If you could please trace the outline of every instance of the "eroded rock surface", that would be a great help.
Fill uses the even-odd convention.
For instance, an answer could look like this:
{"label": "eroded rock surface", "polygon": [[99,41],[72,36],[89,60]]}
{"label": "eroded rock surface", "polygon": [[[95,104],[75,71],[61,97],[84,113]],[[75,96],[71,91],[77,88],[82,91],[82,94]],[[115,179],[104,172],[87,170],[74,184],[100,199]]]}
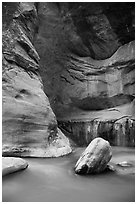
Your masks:
{"label": "eroded rock surface", "polygon": [[[39,4],[38,8],[39,22],[39,28],[35,38],[35,45],[41,59],[40,61],[41,67],[40,69],[45,91],[49,97],[53,109],[58,119],[62,118],[69,115],[71,117],[75,111],[83,110],[90,111],[106,109],[132,102],[134,98],[134,17],[134,4],[110,3],[82,3],[44,3]],[[122,18],[118,18],[117,14],[122,16]],[[130,9],[127,15],[127,9]],[[130,25],[128,28],[128,21]],[[121,29],[121,33],[119,36],[119,33]],[[117,11],[120,10],[121,14]],[[60,92],[60,87],[62,88]]]}
{"label": "eroded rock surface", "polygon": [[114,109],[111,109],[99,111],[80,114],[78,114],[75,120],[75,115],[70,119],[67,120],[67,118],[63,120],[59,121],[59,126],[64,133],[69,137],[75,141],[75,143],[81,146],[85,146],[89,144],[93,139],[97,137],[101,137],[109,141],[111,145],[116,146],[125,146],[134,147],[135,145],[135,122],[134,115],[133,111],[134,107],[133,103],[130,104],[121,106]]}
{"label": "eroded rock surface", "polygon": [[75,172],[78,174],[84,174],[99,173],[103,172],[106,168],[108,163],[110,160],[112,156],[112,153],[111,148],[109,142],[104,140],[105,139],[99,138],[95,138],[88,146],[84,152],[83,152],[81,156],[77,162],[75,166]]}
{"label": "eroded rock surface", "polygon": [[[57,123],[56,118],[52,110],[48,99],[43,90],[43,86],[41,78],[39,74],[39,56],[33,45],[34,37],[37,30],[38,19],[36,7],[34,3],[16,3],[4,2],[3,5],[3,74],[2,78],[3,88],[3,108],[2,106],[3,114],[3,156],[33,156],[37,157],[54,156],[59,156],[70,153],[71,150],[68,139],[57,129]],[[54,141],[55,150],[53,154],[51,146]]]}
{"label": "eroded rock surface", "polygon": [[[85,136],[85,143],[89,145],[90,140],[86,143],[86,131],[81,134],[81,129],[75,128],[76,123],[81,126],[80,122],[84,123],[86,121],[90,122],[97,119],[97,123],[111,123],[114,134],[111,136],[118,138],[121,130],[126,133],[125,137],[129,136],[122,126],[125,124],[120,122],[115,125],[113,122],[118,121],[123,117],[130,121],[134,124],[135,75],[135,59],[134,32],[135,26],[134,22],[135,16],[134,3],[97,3],[93,2],[87,3],[51,3],[43,2],[38,5],[39,27],[34,42],[41,59],[40,62],[40,71],[43,81],[44,89],[48,96],[52,107],[56,115],[62,129],[63,123],[71,123],[72,130],[68,131],[68,135],[72,133],[74,137],[79,138],[78,135],[80,135],[80,141]],[[119,138],[113,144],[134,146],[134,140],[132,137],[125,142],[119,142]],[[70,129],[66,126],[64,133]],[[133,126],[132,131],[134,139],[134,125]],[[92,135],[93,139],[97,135]],[[124,137],[123,134],[119,137]],[[130,124],[128,129],[130,129]]]}
{"label": "eroded rock surface", "polygon": [[[54,146],[49,144],[54,141],[50,138],[57,138],[57,121],[59,122],[59,126],[63,131],[80,145],[86,145],[90,143],[93,138],[101,136],[109,141],[113,145],[134,146],[134,130],[135,124],[134,120],[135,76],[135,48],[134,44],[135,22],[135,6],[134,2],[109,2],[101,3],[59,2],[15,3],[4,2],[3,5],[3,145],[4,154],[11,152],[16,155],[53,155],[49,150]],[[64,153],[66,147],[66,153],[71,151],[67,140],[63,138],[62,150]]]}
{"label": "eroded rock surface", "polygon": [[27,168],[28,166],[28,164],[24,159],[11,157],[2,157],[2,176],[6,176],[5,175],[13,173]]}

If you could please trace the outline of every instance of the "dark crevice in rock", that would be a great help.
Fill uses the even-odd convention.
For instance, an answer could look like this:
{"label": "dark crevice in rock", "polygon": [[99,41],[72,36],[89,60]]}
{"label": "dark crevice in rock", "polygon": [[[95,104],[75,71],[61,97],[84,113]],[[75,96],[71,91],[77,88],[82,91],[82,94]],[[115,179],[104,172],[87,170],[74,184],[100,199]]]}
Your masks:
{"label": "dark crevice in rock", "polygon": [[[24,49],[29,56],[38,64],[39,63],[39,59],[37,59],[37,57],[34,52],[31,48],[26,42],[22,40],[23,41],[19,40],[17,41],[22,48],[23,49]],[[34,55],[34,56],[33,57],[33,55]]]}
{"label": "dark crevice in rock", "polygon": [[61,75],[61,79],[62,79],[66,82],[72,85],[74,84],[72,83],[65,77]]}
{"label": "dark crevice in rock", "polygon": [[[106,8],[105,13],[108,18],[110,23],[117,34],[119,38],[119,41],[123,44],[125,44],[135,39],[135,24],[134,20],[135,16],[135,3],[133,2],[131,3],[127,2],[126,4],[120,3],[119,4],[112,2],[114,3],[110,4],[109,9],[107,9]],[[114,20],[113,15],[115,15],[115,19]],[[125,14],[127,15],[122,15]],[[120,18],[120,22],[119,20]],[[119,28],[120,26],[120,30]]]}
{"label": "dark crevice in rock", "polygon": [[[33,74],[37,75],[38,77],[39,73],[37,70],[33,70],[33,68],[31,68],[31,66],[29,66],[31,64],[28,65],[29,67],[25,67],[27,66],[23,65],[23,63],[21,63],[21,61],[17,58],[15,59],[17,59],[16,61],[13,57],[13,60],[11,57],[11,60],[8,56],[7,58],[7,55],[3,54],[5,59],[9,64],[14,65],[15,65],[22,68],[24,70],[25,69],[26,71],[26,68],[28,68],[27,72],[29,75],[29,76],[33,78]],[[10,70],[14,68],[10,67]],[[11,56],[10,53],[9,55]],[[19,60],[19,64],[18,62]]]}

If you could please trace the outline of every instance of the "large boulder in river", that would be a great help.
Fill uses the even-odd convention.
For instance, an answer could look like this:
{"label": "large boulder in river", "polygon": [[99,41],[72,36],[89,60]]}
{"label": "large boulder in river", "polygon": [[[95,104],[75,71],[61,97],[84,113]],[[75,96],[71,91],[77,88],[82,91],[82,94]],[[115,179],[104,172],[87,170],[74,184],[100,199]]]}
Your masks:
{"label": "large boulder in river", "polygon": [[[3,113],[2,117],[3,121],[3,156],[23,156],[46,157],[61,156],[71,152],[71,148],[68,139],[58,130],[56,118],[50,106],[48,98],[44,92],[41,78],[39,74],[39,56],[33,44],[34,38],[37,28],[38,21],[37,10],[35,4],[31,2],[22,3],[20,2],[3,2],[3,38],[2,36],[3,44],[3,74],[2,78],[3,92],[2,94],[3,98],[3,104],[2,109]],[[51,146],[54,141],[54,148]],[[51,151],[55,149],[57,151]]]}
{"label": "large boulder in river", "polygon": [[22,170],[28,167],[28,164],[24,159],[11,157],[2,157],[2,176],[4,176],[8,174]]}
{"label": "large boulder in river", "polygon": [[78,174],[85,174],[98,173],[102,172],[106,169],[107,165],[110,160],[112,156],[111,148],[109,142],[104,140],[105,139],[99,138],[95,138],[88,146],[84,152],[83,152],[81,156],[77,162],[75,166],[75,172]]}

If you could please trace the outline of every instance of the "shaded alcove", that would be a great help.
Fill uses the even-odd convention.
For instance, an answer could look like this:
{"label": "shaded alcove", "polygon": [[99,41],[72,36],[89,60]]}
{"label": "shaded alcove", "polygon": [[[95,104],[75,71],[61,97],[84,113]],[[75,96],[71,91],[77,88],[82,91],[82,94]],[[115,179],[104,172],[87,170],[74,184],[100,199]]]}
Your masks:
{"label": "shaded alcove", "polygon": [[[94,120],[94,112],[97,111],[107,110],[112,108],[117,110],[117,107],[120,107],[120,114],[117,115],[117,120],[121,117],[125,117],[134,119],[134,107],[130,110],[126,110],[125,105],[132,104],[135,97],[134,88],[135,79],[134,74],[134,68],[135,64],[134,57],[134,43],[135,35],[134,31],[135,5],[134,3],[107,2],[103,3],[71,2],[59,3],[61,2],[53,3],[44,2],[42,3],[38,3],[37,7],[39,23],[37,32],[35,36],[34,44],[40,56],[40,74],[43,80],[44,90],[50,101],[51,106],[57,118],[60,127],[62,127],[61,123],[67,120],[69,122],[73,118],[78,124],[75,130],[79,136],[81,133],[81,144],[88,144],[92,137],[86,142],[86,124],[83,125],[83,130],[81,130],[82,125],[78,123],[80,119],[84,123],[85,117],[89,121]],[[110,131],[108,137],[106,132],[106,140],[110,137],[120,137],[114,131]],[[113,145],[119,144],[128,146],[128,142],[118,142],[114,141]],[[134,142],[131,138],[132,142],[129,142],[129,146],[134,146]],[[102,124],[107,123],[105,119],[100,119]],[[112,112],[112,119],[115,118],[115,113]],[[98,113],[100,118],[102,112]],[[72,121],[71,126],[75,126]],[[66,126],[66,131],[70,128]],[[134,138],[134,131],[131,131],[133,135]],[[72,135],[76,137],[76,133]]]}

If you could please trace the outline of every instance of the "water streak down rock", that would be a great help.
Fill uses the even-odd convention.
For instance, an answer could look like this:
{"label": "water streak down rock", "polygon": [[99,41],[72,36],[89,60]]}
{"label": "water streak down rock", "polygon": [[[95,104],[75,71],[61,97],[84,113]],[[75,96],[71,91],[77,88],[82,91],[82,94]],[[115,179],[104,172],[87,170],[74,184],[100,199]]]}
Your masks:
{"label": "water streak down rock", "polygon": [[[11,152],[17,155],[38,155],[49,156],[54,155],[51,149],[57,147],[53,141],[60,133],[57,128],[56,116],[59,123],[59,125],[66,134],[68,131],[72,138],[76,139],[79,145],[86,145],[90,143],[93,138],[101,136],[111,142],[111,145],[134,146],[135,136],[134,130],[135,126],[134,119],[135,77],[135,48],[134,44],[135,34],[135,2],[103,2],[87,2],[83,3],[77,2],[60,2],[12,3],[5,2],[3,5],[3,154]],[[64,153],[65,146],[67,146],[66,152],[70,152],[69,141],[64,138],[64,145],[61,141]],[[29,148],[31,144],[31,153],[29,153]],[[56,144],[60,147],[59,140]],[[60,149],[56,148],[56,152]],[[60,155],[59,151],[56,155]]]}
{"label": "water streak down rock", "polygon": [[48,99],[43,90],[43,86],[41,78],[39,74],[39,56],[33,45],[34,38],[37,28],[38,20],[37,11],[34,3],[30,2],[24,3],[3,2],[3,7],[3,76],[2,80],[3,84],[3,133],[3,156],[16,156],[53,157],[65,155],[71,152],[69,141],[57,127],[57,123],[56,118],[52,110]]}
{"label": "water streak down rock", "polygon": [[[62,131],[76,141],[77,145],[87,145],[94,137],[102,135],[104,139],[110,141],[112,145],[134,146],[135,135],[134,130],[134,109],[135,87],[135,47],[134,43],[135,35],[135,4],[130,2],[82,2],[57,2],[59,3],[40,2],[38,5],[39,25],[34,42],[36,48],[40,56],[40,71],[42,78],[45,92],[48,96],[52,108],[56,116]],[[125,120],[121,121],[122,116]]]}
{"label": "water streak down rock", "polygon": [[[120,119],[115,119],[113,113],[112,115],[113,119],[107,120],[103,120],[102,118],[79,121],[80,120],[64,121],[59,121],[59,126],[66,136],[67,136],[74,140],[75,143],[79,146],[87,146],[93,139],[97,137],[101,137],[109,141],[111,145],[116,146],[125,146],[134,147],[135,145],[135,121],[127,116],[123,117]],[[108,113],[106,110],[106,114]]]}
{"label": "water streak down rock", "polygon": [[73,3],[69,2],[63,3],[53,3],[43,2],[38,5],[39,27],[34,42],[36,48],[40,56],[40,71],[43,81],[45,93],[47,93],[52,107],[59,121],[76,116],[75,119],[77,119],[81,112],[84,113],[100,110],[111,108],[132,102],[134,98],[135,72],[134,74],[135,62],[134,29],[134,4],[122,3],[97,3],[93,2],[87,3]]}
{"label": "water streak down rock", "polygon": [[106,168],[108,163],[110,160],[112,156],[112,153],[111,148],[108,141],[103,140],[105,139],[99,138],[95,138],[88,146],[84,152],[83,152],[81,156],[77,162],[75,166],[75,172],[78,174],[84,174],[99,173],[103,172]]}

